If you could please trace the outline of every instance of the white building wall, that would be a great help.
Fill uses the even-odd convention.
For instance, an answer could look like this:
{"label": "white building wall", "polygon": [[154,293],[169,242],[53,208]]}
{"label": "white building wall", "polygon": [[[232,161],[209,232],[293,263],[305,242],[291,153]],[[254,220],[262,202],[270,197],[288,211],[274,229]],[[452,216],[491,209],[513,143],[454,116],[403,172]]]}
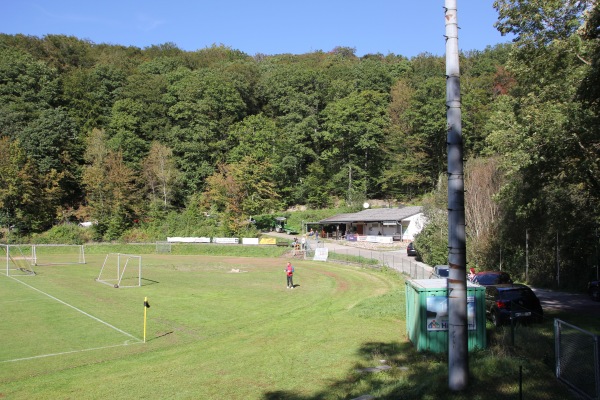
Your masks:
{"label": "white building wall", "polygon": [[409,222],[407,227],[403,233],[402,239],[406,241],[410,241],[414,240],[415,235],[417,235],[423,228],[425,224],[426,219],[423,213],[419,213],[403,220],[403,222],[407,221]]}

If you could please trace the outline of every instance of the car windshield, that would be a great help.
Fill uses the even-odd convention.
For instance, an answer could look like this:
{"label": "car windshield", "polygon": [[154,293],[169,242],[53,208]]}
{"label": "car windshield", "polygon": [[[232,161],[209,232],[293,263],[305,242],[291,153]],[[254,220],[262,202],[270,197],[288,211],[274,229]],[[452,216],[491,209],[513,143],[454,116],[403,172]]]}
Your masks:
{"label": "car windshield", "polygon": [[441,277],[448,277],[449,275],[449,269],[445,268],[440,268],[436,270],[438,276],[439,275]]}

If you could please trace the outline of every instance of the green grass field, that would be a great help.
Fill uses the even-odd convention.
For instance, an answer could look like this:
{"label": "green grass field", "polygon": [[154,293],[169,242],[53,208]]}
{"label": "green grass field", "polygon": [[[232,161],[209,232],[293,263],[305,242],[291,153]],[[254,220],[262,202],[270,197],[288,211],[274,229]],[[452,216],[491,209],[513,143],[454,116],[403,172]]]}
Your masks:
{"label": "green grass field", "polygon": [[[36,267],[37,276],[0,277],[0,306],[4,308],[0,350],[0,395],[12,399],[49,398],[258,398],[280,391],[306,396],[326,390],[329,384],[346,376],[350,368],[361,363],[373,364],[360,350],[369,342],[400,342],[402,305],[398,303],[389,314],[370,317],[370,302],[402,288],[401,281],[372,270],[313,262],[296,262],[295,290],[285,289],[284,258],[257,258],[202,256],[143,255],[143,287],[120,289],[94,282],[105,256],[92,254],[87,256],[87,264]],[[146,343],[142,343],[145,296],[148,300]]]}
{"label": "green grass field", "polygon": [[[393,271],[310,261],[294,261],[296,289],[286,289],[283,249],[267,249],[269,256],[259,257],[261,249],[251,249],[253,257],[242,257],[241,247],[202,247],[209,253],[234,255],[205,255],[151,254],[153,248],[108,246],[86,249],[86,264],[37,266],[35,276],[0,276],[0,398],[15,399],[266,399],[316,400],[321,399],[351,399],[368,394],[381,399],[518,399],[518,387],[514,374],[524,362],[517,347],[506,350],[506,331],[499,336],[499,344],[470,355],[471,386],[464,394],[447,392],[447,362],[445,354],[417,353],[406,339],[404,279]],[[525,364],[526,371],[534,371],[523,386],[540,399],[569,398],[568,392],[553,380],[551,361],[543,359],[552,346],[550,321],[545,328],[528,330],[521,346],[531,353]],[[135,288],[114,288],[95,281],[108,252],[136,253],[136,249],[142,251],[143,286]],[[147,311],[146,343],[143,343],[144,301],[146,296],[151,306]],[[381,373],[364,373],[359,370],[386,365],[393,368]]]}

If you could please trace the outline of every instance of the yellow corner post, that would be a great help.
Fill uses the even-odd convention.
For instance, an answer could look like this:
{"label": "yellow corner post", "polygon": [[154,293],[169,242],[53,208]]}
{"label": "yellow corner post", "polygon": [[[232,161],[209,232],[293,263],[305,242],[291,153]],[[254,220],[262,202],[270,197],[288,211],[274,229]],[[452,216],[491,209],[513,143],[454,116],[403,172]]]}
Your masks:
{"label": "yellow corner post", "polygon": [[143,338],[144,344],[146,341],[146,328],[147,314],[147,310],[150,306],[146,296],[145,298],[144,301],[144,319],[143,334]]}

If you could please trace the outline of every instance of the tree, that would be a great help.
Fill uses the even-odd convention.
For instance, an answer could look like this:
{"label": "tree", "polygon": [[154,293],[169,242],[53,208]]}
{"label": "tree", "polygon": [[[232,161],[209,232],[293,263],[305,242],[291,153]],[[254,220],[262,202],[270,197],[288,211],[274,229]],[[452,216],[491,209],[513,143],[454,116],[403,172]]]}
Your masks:
{"label": "tree", "polygon": [[50,170],[45,174],[40,174],[35,162],[29,158],[16,140],[11,140],[7,137],[0,137],[0,225],[15,229],[21,233],[40,232],[51,227],[55,217],[62,193],[58,183],[62,176],[54,170]]}
{"label": "tree", "polygon": [[[530,244],[530,261],[534,272],[529,278],[551,285],[553,256],[558,235],[561,239],[558,251],[561,255],[561,266],[572,273],[567,274],[570,285],[578,285],[587,278],[588,268],[585,260],[592,255],[578,244],[590,240],[600,219],[596,204],[599,199],[600,168],[593,150],[599,148],[599,137],[589,123],[597,119],[593,109],[582,103],[579,88],[586,84],[581,79],[589,74],[594,45],[582,34],[581,24],[590,14],[589,9],[596,2],[521,0],[513,2],[495,1],[495,7],[500,11],[499,30],[517,35],[507,68],[515,82],[508,94],[497,98],[489,123],[488,152],[502,156],[502,167],[506,174],[506,182],[499,194],[503,223],[499,226],[498,243],[509,249],[505,254],[509,269],[523,263],[522,240],[528,227],[532,233]],[[580,221],[577,225],[569,221]]]}
{"label": "tree", "polygon": [[207,188],[203,195],[202,204],[206,210],[215,210],[222,214],[230,233],[237,233],[248,225],[249,218],[253,215],[269,212],[277,208],[279,196],[276,192],[274,183],[270,179],[271,166],[268,162],[256,160],[250,157],[246,157],[237,164],[223,164],[219,166],[219,170],[207,179]]}
{"label": "tree", "polygon": [[447,180],[442,174],[438,180],[436,189],[423,199],[423,213],[427,221],[423,229],[415,238],[415,246],[419,250],[419,254],[423,261],[430,265],[444,265],[448,264],[448,243]]}
{"label": "tree", "polygon": [[496,0],[493,4],[499,15],[498,21],[495,25],[503,35],[510,34],[516,35],[515,41],[520,45],[546,46],[558,40],[566,40],[577,31],[583,23],[585,10],[595,4],[595,0],[502,0]]}
{"label": "tree", "polygon": [[327,79],[307,61],[308,65],[301,63],[276,62],[272,60],[260,65],[262,74],[257,86],[258,97],[263,104],[262,110],[266,117],[274,119],[279,132],[281,132],[281,144],[280,151],[283,158],[280,167],[278,181],[281,195],[288,203],[306,201],[301,196],[297,185],[308,165],[315,160],[320,151],[319,134],[321,128],[319,120],[319,114],[325,106],[324,91],[327,86]]}
{"label": "tree", "polygon": [[99,234],[110,240],[118,238],[133,222],[140,213],[139,191],[137,190],[136,175],[134,171],[125,165],[121,152],[110,150],[107,146],[107,137],[105,132],[100,130],[93,130],[88,139],[85,157],[87,162],[81,179],[86,190],[86,208],[83,212],[90,218],[98,222],[96,228]]}
{"label": "tree", "polygon": [[74,125],[68,116],[66,110],[59,108],[54,108],[41,111],[36,119],[31,121],[23,130],[20,135],[20,142],[27,153],[37,164],[40,172],[46,173],[52,169],[59,171],[73,170],[75,165],[67,163],[71,160],[81,160],[82,154],[82,144],[79,138]]}
{"label": "tree", "polygon": [[69,70],[61,75],[62,89],[61,104],[65,105],[66,109],[78,128],[78,133],[88,132],[95,128],[106,128],[109,122],[111,110],[114,103],[118,98],[118,94],[127,81],[125,72],[113,65],[99,64],[88,69],[80,68]]}
{"label": "tree", "polygon": [[378,193],[377,180],[381,174],[383,159],[380,154],[382,141],[389,122],[387,112],[387,95],[372,91],[354,93],[343,99],[330,103],[322,113],[324,131],[320,133],[324,146],[321,156],[322,162],[328,166],[337,185],[336,190],[337,194],[346,193],[347,184],[342,186],[342,182],[348,183],[347,179],[335,180],[336,173],[341,178],[348,175],[348,166],[354,170],[352,177],[354,187],[360,188],[362,193],[366,196],[371,196]]}
{"label": "tree", "polygon": [[306,177],[302,183],[302,187],[307,205],[315,209],[326,208],[332,205],[332,201],[331,194],[333,190],[333,184],[325,168],[319,160],[308,166]]}
{"label": "tree", "polygon": [[60,71],[81,67],[84,68],[92,66],[93,60],[90,54],[92,46],[89,41],[82,40],[72,36],[50,34],[45,36],[42,40],[43,57],[48,64]]}
{"label": "tree", "polygon": [[273,166],[278,165],[282,156],[283,146],[281,135],[273,120],[269,119],[262,114],[248,116],[242,121],[232,126],[228,133],[228,146],[230,150],[228,153],[228,161],[233,163],[241,161],[245,156],[251,156],[255,159],[263,161],[269,161]]}
{"label": "tree", "polygon": [[141,132],[141,128],[145,106],[143,103],[132,99],[124,99],[115,101],[113,106],[110,124],[109,125],[110,141],[110,147],[121,151],[125,159],[132,167],[140,165],[143,159],[148,153],[151,138],[147,137]]}
{"label": "tree", "polygon": [[178,166],[183,174],[184,188],[188,195],[196,191],[202,191],[205,178],[213,172],[216,165],[226,159],[227,147],[227,130],[245,116],[246,109],[240,95],[230,81],[224,76],[214,71],[192,71],[178,70],[168,76],[172,82],[169,87],[167,95],[169,107],[168,112],[173,126],[167,134],[166,144],[173,149],[174,153],[178,160]]}
{"label": "tree", "polygon": [[153,203],[160,201],[164,210],[166,210],[170,207],[176,187],[177,182],[179,177],[179,173],[176,167],[172,150],[166,146],[157,142],[153,142],[148,155],[143,164],[143,173],[146,183],[150,190],[150,196]]}
{"label": "tree", "polygon": [[[129,75],[126,82],[119,92],[118,101],[122,102],[118,109],[112,108],[119,113],[112,116],[116,119],[122,119],[121,113],[131,112],[133,120],[129,124],[121,122],[114,121],[115,130],[114,134],[118,134],[118,130],[130,130],[129,134],[148,142],[155,140],[164,142],[168,139],[166,134],[171,126],[171,122],[168,116],[168,98],[167,94],[168,84],[167,75],[179,68],[183,61],[179,59],[174,60],[162,58],[141,65],[136,73]],[[148,145],[146,151],[141,154],[147,153]]]}
{"label": "tree", "polygon": [[500,204],[495,199],[503,184],[503,177],[499,167],[499,160],[495,158],[472,158],[465,164],[465,218],[467,222],[467,251],[469,263],[474,266],[484,266],[488,267],[495,266],[498,253],[495,237],[501,216]]}
{"label": "tree", "polygon": [[391,101],[388,108],[390,119],[390,125],[382,147],[386,159],[385,166],[380,179],[382,191],[389,196],[397,199],[408,200],[419,195],[430,188],[429,184],[430,180],[426,173],[427,154],[425,150],[425,143],[417,136],[412,133],[411,122],[408,116],[415,91],[407,80],[402,79],[397,81],[391,91]]}
{"label": "tree", "polygon": [[34,60],[30,55],[14,49],[0,47],[0,134],[14,138],[20,138],[21,133],[28,123],[36,118],[41,110],[50,109],[58,91],[58,84],[55,71],[48,67],[42,62]]}

